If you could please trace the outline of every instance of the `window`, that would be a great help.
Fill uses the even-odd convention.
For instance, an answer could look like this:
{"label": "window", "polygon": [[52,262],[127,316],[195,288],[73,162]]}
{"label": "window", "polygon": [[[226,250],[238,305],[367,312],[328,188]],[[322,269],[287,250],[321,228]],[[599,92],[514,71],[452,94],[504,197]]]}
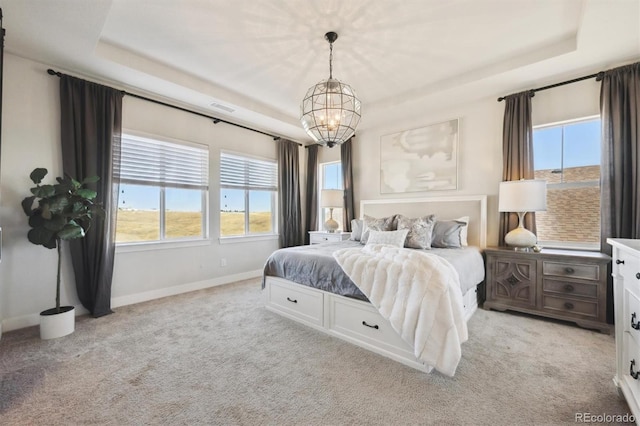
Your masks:
{"label": "window", "polygon": [[601,148],[600,117],[592,117],[587,119],[577,120],[560,124],[535,127],[533,134],[533,143],[535,178],[547,180],[547,212],[536,212],[537,235],[541,245],[591,248],[599,248],[600,240],[600,164]]}
{"label": "window", "polygon": [[252,158],[240,155],[221,151],[220,172],[220,237],[230,237],[272,234],[276,234],[277,165],[275,161]]}
{"label": "window", "polygon": [[[323,189],[343,189],[343,183],[341,167],[341,162],[332,162],[328,163],[320,163],[320,190],[318,196],[318,206],[321,205],[320,200],[321,194]],[[344,230],[343,221],[343,208],[334,208],[332,216],[335,221],[339,224],[339,230]],[[320,211],[319,216],[319,229],[324,229],[323,224],[329,217],[330,212],[329,208],[325,208],[319,207]]]}
{"label": "window", "polygon": [[207,235],[207,208],[209,156],[207,146],[182,142],[177,143],[123,134],[121,142],[120,175],[119,173],[120,187],[116,231],[116,243],[134,243],[205,239]]}

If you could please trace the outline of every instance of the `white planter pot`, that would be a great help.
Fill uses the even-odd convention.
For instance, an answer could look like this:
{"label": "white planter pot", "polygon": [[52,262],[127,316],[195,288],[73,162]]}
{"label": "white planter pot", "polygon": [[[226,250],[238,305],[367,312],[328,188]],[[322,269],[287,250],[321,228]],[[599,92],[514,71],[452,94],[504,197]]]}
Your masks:
{"label": "white planter pot", "polygon": [[52,339],[68,335],[74,332],[75,328],[75,308],[72,306],[60,306],[60,313],[56,313],[56,309],[54,308],[43,311],[40,314],[40,335],[41,339]]}

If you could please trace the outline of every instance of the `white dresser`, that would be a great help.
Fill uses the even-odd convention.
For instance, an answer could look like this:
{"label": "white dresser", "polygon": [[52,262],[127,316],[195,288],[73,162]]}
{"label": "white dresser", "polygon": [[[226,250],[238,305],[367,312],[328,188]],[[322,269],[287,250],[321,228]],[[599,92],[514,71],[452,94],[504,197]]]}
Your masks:
{"label": "white dresser", "polygon": [[607,239],[607,243],[613,247],[613,255],[612,272],[614,284],[615,332],[617,367],[616,375],[613,380],[622,392],[636,420],[640,415],[640,240],[626,239]]}
{"label": "white dresser", "polygon": [[310,244],[316,244],[328,242],[336,242],[348,240],[351,236],[351,232],[337,232],[331,233],[320,231],[309,231],[310,239]]}

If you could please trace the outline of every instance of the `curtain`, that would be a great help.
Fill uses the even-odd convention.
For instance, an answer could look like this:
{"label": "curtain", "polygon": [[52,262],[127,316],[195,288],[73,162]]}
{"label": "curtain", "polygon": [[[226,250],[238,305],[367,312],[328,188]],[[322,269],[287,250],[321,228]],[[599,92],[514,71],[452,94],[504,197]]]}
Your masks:
{"label": "curtain", "polygon": [[299,157],[298,144],[288,140],[280,139],[278,143],[278,167],[279,203],[280,207],[279,212],[279,221],[280,247],[288,247],[301,245],[304,240],[302,232],[299,173]]}
{"label": "curtain", "polygon": [[343,216],[344,231],[351,232],[351,220],[355,218],[353,182],[352,165],[352,143],[353,137],[347,141],[340,145],[341,155],[341,165],[344,193]]}
{"label": "curtain", "polygon": [[[503,126],[503,170],[502,181],[508,181],[534,178],[533,151],[533,134],[531,114],[531,90],[507,96],[505,100],[505,108]],[[500,216],[499,245],[505,246],[504,238],[507,233],[518,226],[518,215],[513,212],[502,212]],[[530,212],[525,215],[524,226],[535,234],[536,230],[534,213]]]}
{"label": "curtain", "polygon": [[313,231],[317,230],[318,212],[318,178],[317,174],[318,166],[318,151],[319,145],[314,144],[306,147],[307,155],[307,169],[306,192],[306,200],[305,204],[306,218],[304,237],[305,244],[309,244],[309,231]]}
{"label": "curtain", "polygon": [[[640,137],[639,133],[640,117],[640,62],[606,71],[602,81],[600,97],[600,106],[602,130],[601,197],[601,251],[610,255],[612,251],[605,239],[609,238],[626,238],[635,239],[640,238],[640,178],[638,170],[640,166]],[[607,321],[613,323],[613,287],[610,272],[607,293]]]}
{"label": "curtain", "polygon": [[70,249],[78,296],[83,306],[89,310],[95,318],[112,313],[111,308],[111,288],[113,272],[115,248],[115,224],[118,199],[118,186],[114,179],[113,158],[120,155],[120,147],[123,93],[114,89],[62,74],[60,82],[61,134],[63,165],[63,172],[79,180],[96,175],[101,179],[94,185],[98,195],[96,200],[105,208],[105,219],[97,218],[85,238],[68,241]]}

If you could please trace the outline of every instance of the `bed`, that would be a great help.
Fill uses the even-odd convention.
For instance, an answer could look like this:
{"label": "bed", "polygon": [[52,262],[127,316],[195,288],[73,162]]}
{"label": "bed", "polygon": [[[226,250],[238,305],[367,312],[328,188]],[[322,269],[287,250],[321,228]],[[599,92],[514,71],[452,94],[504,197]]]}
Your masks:
{"label": "bed", "polygon": [[[460,334],[455,340],[458,347],[466,338],[466,322],[478,308],[478,285],[484,281],[484,264],[481,251],[486,247],[486,196],[456,196],[408,199],[364,200],[360,202],[360,217],[379,218],[401,215],[412,218],[433,214],[440,220],[467,217],[466,236],[467,244],[460,248],[403,249],[395,249],[374,244],[363,245],[358,241],[347,241],[289,248],[278,250],[271,255],[265,264],[263,282],[265,305],[268,310],[425,372],[430,372],[434,367],[452,377],[460,357],[460,350],[452,346],[451,353],[441,348],[439,358],[452,358],[437,363],[429,357],[419,356],[418,345],[435,346],[430,342],[418,339],[423,332],[414,330],[410,338],[402,326],[404,319],[399,320],[384,310],[384,302],[366,280],[365,275],[361,277],[356,274],[358,262],[384,262],[378,258],[385,252],[388,259],[397,259],[403,270],[409,270],[415,259],[438,263],[440,269],[455,269],[456,282],[446,284],[451,288],[458,286],[458,291],[442,290],[449,295],[446,303],[437,303],[448,308],[445,317],[462,318],[463,324],[452,324],[452,329]],[[449,275],[445,274],[431,280],[449,281]],[[380,263],[379,269],[391,269],[390,263]],[[425,274],[419,268],[415,274],[419,278]],[[437,315],[434,303],[427,307]],[[450,309],[457,310],[460,304],[460,312],[449,313]],[[393,303],[401,304],[393,296]],[[435,287],[446,289],[444,284]],[[441,321],[437,316],[431,321]],[[406,258],[400,259],[400,253]]]}

